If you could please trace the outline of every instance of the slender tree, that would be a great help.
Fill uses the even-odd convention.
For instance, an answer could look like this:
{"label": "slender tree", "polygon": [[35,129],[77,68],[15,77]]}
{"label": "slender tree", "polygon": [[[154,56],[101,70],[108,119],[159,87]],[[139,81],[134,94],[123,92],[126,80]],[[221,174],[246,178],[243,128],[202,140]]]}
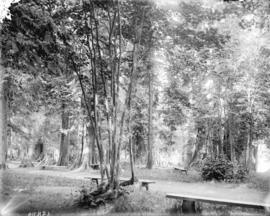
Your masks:
{"label": "slender tree", "polygon": [[4,169],[6,168],[7,150],[7,103],[6,86],[5,73],[5,69],[2,65],[2,61],[1,49],[0,51],[0,169]]}

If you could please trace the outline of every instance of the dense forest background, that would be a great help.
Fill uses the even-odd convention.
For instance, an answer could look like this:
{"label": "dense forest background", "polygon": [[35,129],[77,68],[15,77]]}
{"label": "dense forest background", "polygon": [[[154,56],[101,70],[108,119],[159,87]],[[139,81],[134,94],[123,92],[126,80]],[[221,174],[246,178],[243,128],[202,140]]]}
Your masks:
{"label": "dense forest background", "polygon": [[1,122],[1,163],[4,168],[6,159],[28,161],[36,160],[43,164],[67,165],[73,168],[86,169],[99,162],[102,174],[104,169],[113,182],[119,173],[119,161],[144,165],[151,169],[154,166],[170,166],[178,164],[186,167],[199,165],[204,158],[225,158],[235,164],[240,164],[250,170],[256,167],[258,146],[262,144],[268,145],[270,121],[270,77],[269,62],[270,52],[269,41],[270,35],[269,2],[265,0],[253,0],[228,2],[215,0],[185,1],[166,3],[162,1],[123,1],[105,0],[101,1],[59,0],[22,0],[11,5],[9,17],[4,19],[1,24]]}

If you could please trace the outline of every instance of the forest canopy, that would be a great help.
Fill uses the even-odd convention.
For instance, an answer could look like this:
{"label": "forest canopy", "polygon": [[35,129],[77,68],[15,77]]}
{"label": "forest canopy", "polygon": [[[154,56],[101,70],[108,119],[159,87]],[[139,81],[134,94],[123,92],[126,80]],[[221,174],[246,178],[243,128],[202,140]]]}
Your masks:
{"label": "forest canopy", "polygon": [[1,167],[5,167],[6,158],[41,162],[45,164],[67,165],[73,168],[88,169],[93,164],[99,164],[102,178],[106,175],[111,189],[119,187],[120,162],[127,161],[131,167],[131,183],[135,181],[134,164],[142,164],[150,169],[154,166],[168,166],[180,164],[186,167],[197,166],[206,158],[224,158],[234,164],[239,164],[250,170],[256,169],[258,145],[268,143],[270,120],[270,91],[269,2],[265,0],[230,1],[206,0],[178,1],[164,4],[164,1],[70,0],[66,1],[56,0],[22,0],[9,6],[10,16],[1,21],[1,122]]}

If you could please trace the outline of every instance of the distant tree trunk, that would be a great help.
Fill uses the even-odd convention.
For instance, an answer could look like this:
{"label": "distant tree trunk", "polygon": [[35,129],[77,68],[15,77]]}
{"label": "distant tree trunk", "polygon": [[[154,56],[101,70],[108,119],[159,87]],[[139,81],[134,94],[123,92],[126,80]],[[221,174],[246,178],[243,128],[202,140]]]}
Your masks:
{"label": "distant tree trunk", "polygon": [[28,149],[27,154],[27,158],[26,159],[30,161],[32,161],[34,158],[34,154],[35,144],[31,143],[28,147],[27,151]]}
{"label": "distant tree trunk", "polygon": [[69,153],[69,131],[68,133],[69,125],[69,113],[66,108],[66,106],[63,102],[62,104],[62,128],[61,135],[60,150],[60,154],[58,164],[60,166],[67,166],[69,161],[68,159]]}
{"label": "distant tree trunk", "polygon": [[248,127],[248,132],[247,136],[248,135],[246,151],[246,167],[250,170],[256,168],[254,167],[253,158],[253,151],[252,147],[253,137],[253,118],[252,113],[250,113],[250,117]]}
{"label": "distant tree trunk", "polygon": [[152,169],[153,165],[153,116],[152,118],[153,112],[153,82],[152,71],[150,67],[149,72],[149,89],[148,94],[149,98],[148,113],[148,135],[147,156],[147,167],[148,169]]}
{"label": "distant tree trunk", "polygon": [[219,114],[218,113],[219,117],[219,125],[218,123],[219,127],[219,146],[218,153],[216,154],[220,155],[224,155],[224,152],[223,147],[224,149],[223,142],[223,136],[224,138],[223,134],[222,119],[222,111],[221,100],[219,97],[219,112],[218,110]]}
{"label": "distant tree trunk", "polygon": [[216,154],[215,153],[215,148],[213,140],[213,131],[211,119],[208,123],[207,132],[208,130],[208,143],[210,150],[209,148],[210,156],[211,158],[215,158]]}
{"label": "distant tree trunk", "polygon": [[80,152],[79,157],[75,163],[73,164],[72,168],[76,168],[81,166],[83,159],[83,153],[85,146],[85,131],[84,120],[82,120],[82,124],[81,127],[78,123],[78,137],[77,142],[81,144]]}
{"label": "distant tree trunk", "polygon": [[[84,146],[83,148],[82,157],[80,168],[81,169],[86,169],[90,168],[91,160],[92,151],[91,153],[91,147],[94,143],[95,142],[94,129],[92,127],[88,127],[84,126],[84,130],[83,135],[84,139],[82,139],[82,142]],[[86,140],[86,134],[88,134],[87,138]]]}
{"label": "distant tree trunk", "polygon": [[6,168],[7,148],[7,105],[6,88],[4,80],[4,76],[5,72],[1,61],[1,50],[0,52],[0,169],[4,169]]}
{"label": "distant tree trunk", "polygon": [[89,164],[94,164],[98,161],[96,161],[95,152],[95,137],[94,128],[90,125],[91,126],[87,127],[88,137],[89,141],[88,139],[89,147]]}
{"label": "distant tree trunk", "polygon": [[[96,152],[95,143],[95,133],[93,133],[93,139],[91,143],[91,162],[92,164],[96,164],[97,162]],[[93,131],[93,128],[90,129]]]}
{"label": "distant tree trunk", "polygon": [[131,173],[131,181],[133,185],[134,182],[135,175],[134,172],[134,161],[133,144],[131,128],[131,111],[130,113],[131,107],[131,98],[129,99],[128,112],[128,120],[127,124],[128,134],[129,150],[130,163]]}
{"label": "distant tree trunk", "polygon": [[218,155],[222,155],[224,154],[223,137],[224,137],[223,135],[222,118],[222,114],[223,106],[222,108],[221,87],[221,82],[219,79],[217,86],[218,84],[218,127],[219,139],[219,143],[217,151],[217,155],[220,156]]}
{"label": "distant tree trunk", "polygon": [[92,156],[95,154],[95,150],[93,150],[93,147],[95,143],[95,133],[93,128],[90,124],[90,126],[86,126],[84,119],[82,122],[82,126],[80,127],[81,133],[80,140],[79,138],[81,144],[81,148],[79,157],[75,164],[74,164],[72,168],[78,168],[81,170],[87,169],[90,168],[90,165],[96,163],[96,160],[92,160],[95,159],[95,156]]}
{"label": "distant tree trunk", "polygon": [[228,129],[227,129],[229,133],[229,140],[230,152],[230,156],[231,162],[233,162],[234,164],[235,160],[235,154],[234,143],[234,139],[232,131],[233,130],[232,119],[232,114],[229,114],[228,125]]}

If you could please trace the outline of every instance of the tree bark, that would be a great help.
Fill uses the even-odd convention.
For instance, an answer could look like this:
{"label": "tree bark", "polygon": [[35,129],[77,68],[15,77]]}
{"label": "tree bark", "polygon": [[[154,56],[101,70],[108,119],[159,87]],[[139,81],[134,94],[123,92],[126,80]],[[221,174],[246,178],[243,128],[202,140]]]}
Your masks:
{"label": "tree bark", "polygon": [[223,142],[223,135],[222,118],[222,112],[223,108],[222,106],[221,89],[221,80],[218,80],[217,84],[218,86],[218,109],[217,107],[218,111],[218,129],[219,139],[219,143],[217,147],[217,153],[218,157],[219,155],[223,155],[224,154],[223,147],[224,149]]}
{"label": "tree bark", "polygon": [[58,164],[60,166],[67,166],[69,162],[69,157],[68,159],[69,153],[69,130],[68,132],[69,126],[69,113],[66,108],[66,106],[63,102],[62,107],[62,130],[61,135],[60,150],[60,154]]}
{"label": "tree bark", "polygon": [[92,154],[91,147],[95,141],[94,130],[91,126],[89,127],[84,126],[84,137],[86,137],[87,131],[88,133],[88,139],[85,138],[84,141],[83,140],[84,146],[82,155],[82,159],[80,168],[82,169],[86,169],[90,168],[91,162],[91,156]]}
{"label": "tree bark", "polygon": [[148,94],[149,98],[148,113],[148,137],[147,154],[147,167],[148,169],[152,169],[153,165],[153,119],[152,115],[153,111],[153,82],[152,71],[153,70],[149,69],[149,89]]}
{"label": "tree bark", "polygon": [[253,143],[253,117],[251,112],[249,115],[250,119],[249,120],[248,131],[248,135],[246,151],[246,168],[249,170],[254,169],[253,156],[252,141]]}
{"label": "tree bark", "polygon": [[[96,152],[95,143],[95,133],[93,133],[93,140],[91,146],[91,162],[92,164],[96,164],[97,162]],[[90,129],[93,130],[93,129],[94,128]]]}
{"label": "tree bark", "polygon": [[231,162],[233,162],[234,164],[235,160],[235,154],[234,143],[234,139],[232,131],[233,127],[232,122],[232,116],[233,115],[229,114],[228,125],[229,138],[230,152],[230,156]]}
{"label": "tree bark", "polygon": [[[128,134],[129,150],[130,163],[131,173],[131,182],[133,185],[135,176],[134,171],[134,161],[133,144],[132,140],[131,123],[131,105],[130,103],[128,107],[129,108],[128,111],[128,124],[127,122]],[[131,104],[131,99],[131,97],[129,100]]]}
{"label": "tree bark", "polygon": [[83,123],[82,131],[82,135],[79,140],[81,141],[81,147],[80,154],[77,166],[79,163],[80,165],[83,159],[83,152],[85,144],[84,139],[85,139],[84,132],[84,125]]}
{"label": "tree bark", "polygon": [[0,52],[0,169],[4,169],[6,168],[7,150],[7,103],[6,90],[4,74],[5,75],[4,67],[2,66],[1,57],[1,50]]}

